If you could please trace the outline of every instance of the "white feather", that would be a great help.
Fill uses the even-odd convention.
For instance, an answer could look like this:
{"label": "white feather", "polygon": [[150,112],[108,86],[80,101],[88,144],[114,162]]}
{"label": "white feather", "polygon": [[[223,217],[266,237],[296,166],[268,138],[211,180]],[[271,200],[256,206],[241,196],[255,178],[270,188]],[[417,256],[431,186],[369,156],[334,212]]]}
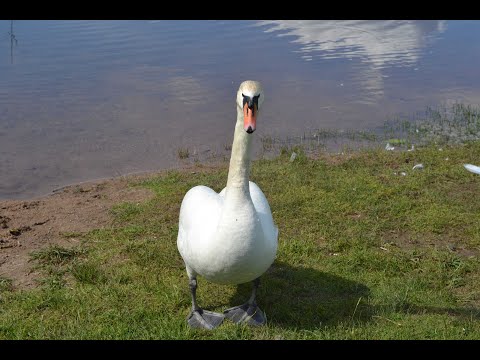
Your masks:
{"label": "white feather", "polygon": [[464,167],[469,171],[476,174],[480,174],[480,167],[475,165],[469,164],[464,164]]}

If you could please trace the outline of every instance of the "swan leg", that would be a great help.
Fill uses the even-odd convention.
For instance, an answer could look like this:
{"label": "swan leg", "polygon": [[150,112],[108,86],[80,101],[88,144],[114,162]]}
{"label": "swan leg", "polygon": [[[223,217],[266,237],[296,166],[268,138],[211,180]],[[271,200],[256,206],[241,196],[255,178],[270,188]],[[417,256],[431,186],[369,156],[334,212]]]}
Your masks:
{"label": "swan leg", "polygon": [[189,281],[189,285],[192,297],[192,310],[187,318],[188,325],[193,328],[202,328],[211,330],[215,328],[221,324],[225,315],[217,313],[204,310],[198,306],[196,298],[197,281],[195,277],[191,277]]}
{"label": "swan leg", "polygon": [[247,324],[253,326],[261,326],[266,323],[266,319],[261,309],[257,306],[256,301],[256,293],[260,283],[260,278],[258,278],[253,281],[253,288],[252,293],[250,298],[247,302],[242,305],[233,307],[228,309],[224,311],[225,316],[234,322],[238,324],[242,323]]}

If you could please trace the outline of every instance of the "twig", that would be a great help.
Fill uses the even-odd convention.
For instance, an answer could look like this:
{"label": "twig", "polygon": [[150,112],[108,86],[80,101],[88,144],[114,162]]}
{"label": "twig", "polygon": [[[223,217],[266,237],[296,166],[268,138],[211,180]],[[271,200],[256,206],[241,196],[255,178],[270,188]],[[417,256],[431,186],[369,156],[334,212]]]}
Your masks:
{"label": "twig", "polygon": [[402,324],[389,319],[381,316],[377,316],[375,315],[371,317],[383,319],[393,323],[394,324],[398,326],[401,326]]}
{"label": "twig", "polygon": [[34,223],[35,226],[42,225],[48,222],[50,219],[47,219],[47,220]]}
{"label": "twig", "polygon": [[352,315],[352,319],[353,319],[357,309],[362,297],[361,296],[358,300],[353,313]]}

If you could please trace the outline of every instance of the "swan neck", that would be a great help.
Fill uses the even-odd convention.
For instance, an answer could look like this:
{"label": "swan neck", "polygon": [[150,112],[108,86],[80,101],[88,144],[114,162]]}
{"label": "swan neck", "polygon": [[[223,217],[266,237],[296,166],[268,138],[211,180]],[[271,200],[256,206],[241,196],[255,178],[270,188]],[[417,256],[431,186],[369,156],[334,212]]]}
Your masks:
{"label": "swan neck", "polygon": [[237,108],[237,119],[232,147],[228,177],[227,184],[227,189],[236,188],[240,188],[248,191],[249,187],[250,163],[252,139],[252,134],[248,134],[244,129],[244,120],[243,111],[239,108]]}

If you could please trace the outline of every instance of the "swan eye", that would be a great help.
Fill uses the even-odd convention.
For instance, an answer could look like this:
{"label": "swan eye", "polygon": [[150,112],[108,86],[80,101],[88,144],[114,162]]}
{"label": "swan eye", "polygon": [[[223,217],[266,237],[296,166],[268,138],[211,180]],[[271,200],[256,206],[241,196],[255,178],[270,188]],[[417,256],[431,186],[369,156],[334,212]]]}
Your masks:
{"label": "swan eye", "polygon": [[254,104],[258,107],[258,100],[261,94],[259,94],[255,96],[252,97],[254,98],[249,98],[251,97],[244,95],[242,92],[243,100],[243,105],[244,107],[247,102],[249,108],[253,109]]}
{"label": "swan eye", "polygon": [[253,97],[253,101],[257,106],[258,108],[258,100],[261,94],[259,94]]}
{"label": "swan eye", "polygon": [[243,106],[245,106],[245,104],[248,104],[248,106],[250,109],[253,104],[252,105],[252,101],[250,97],[245,95],[242,92],[243,100]]}

